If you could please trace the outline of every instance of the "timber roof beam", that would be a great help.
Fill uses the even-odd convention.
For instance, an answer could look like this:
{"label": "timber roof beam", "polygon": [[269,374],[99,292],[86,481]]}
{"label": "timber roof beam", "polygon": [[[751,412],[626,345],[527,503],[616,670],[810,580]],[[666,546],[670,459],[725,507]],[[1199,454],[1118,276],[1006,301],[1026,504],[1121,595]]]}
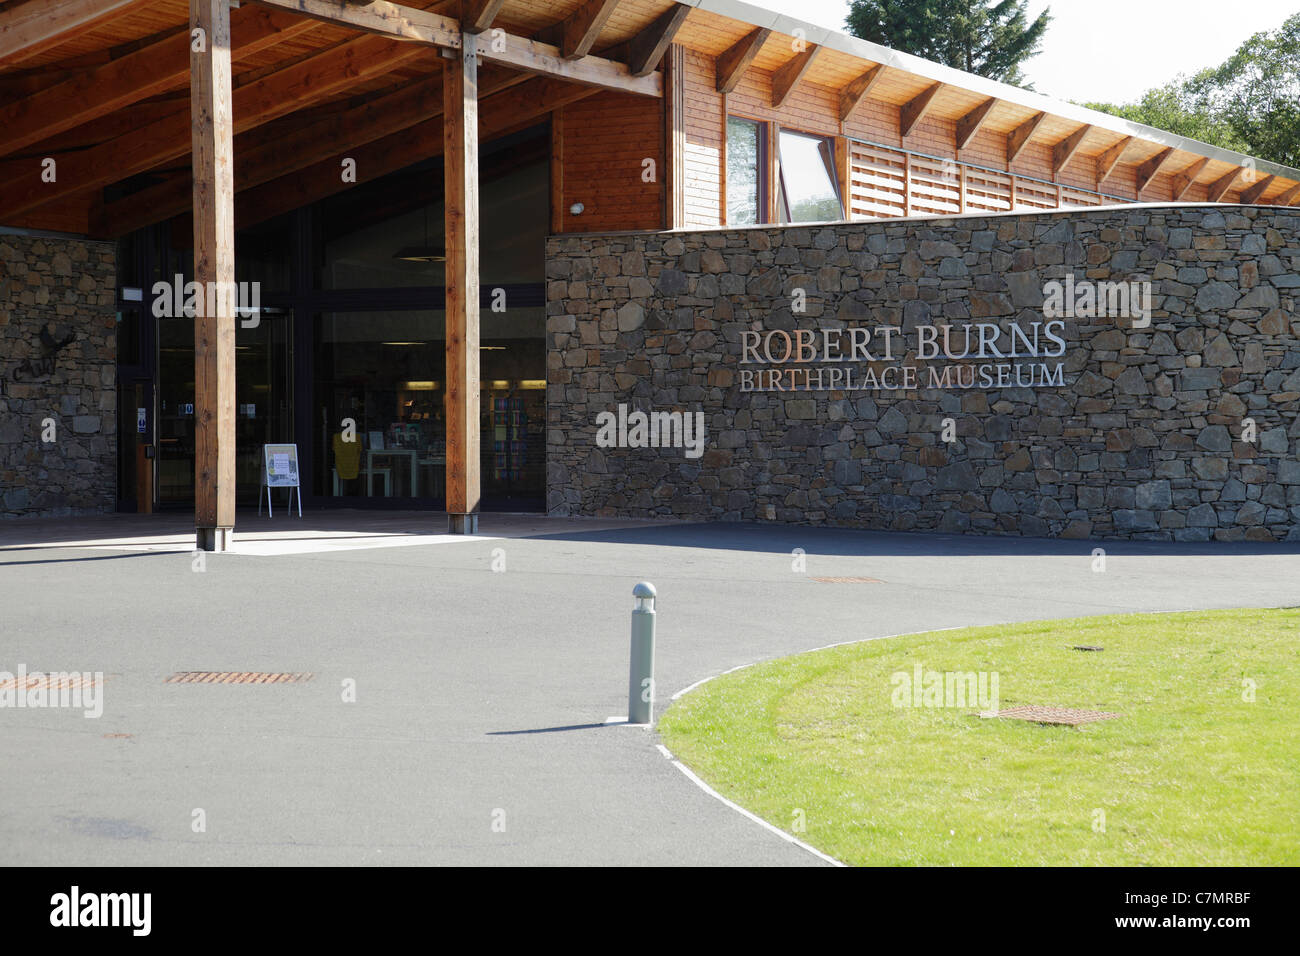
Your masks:
{"label": "timber roof beam", "polygon": [[920,122],[931,109],[937,96],[944,87],[944,83],[935,83],[900,107],[900,136],[905,138],[912,133]]}
{"label": "timber roof beam", "polygon": [[1209,162],[1209,158],[1205,157],[1194,162],[1182,172],[1174,176],[1173,201],[1182,201],[1185,196]]}
{"label": "timber roof beam", "polygon": [[773,108],[779,108],[784,104],[806,74],[822,48],[815,45],[809,45],[806,49],[798,52],[775,71],[772,78],[771,101]]}
{"label": "timber roof beam", "polygon": [[1174,151],[1173,147],[1168,147],[1142,162],[1138,168],[1135,181],[1136,191],[1138,195],[1150,184],[1157,174],[1170,159]]}
{"label": "timber roof beam", "polygon": [[958,150],[965,149],[988,118],[998,101],[996,98],[989,98],[959,119],[956,125],[956,146]]}
{"label": "timber roof beam", "polygon": [[856,78],[840,91],[838,98],[838,114],[841,122],[846,121],[851,113],[869,96],[872,90],[885,73],[885,66],[877,64]]}
{"label": "timber roof beam", "polygon": [[1245,170],[1245,167],[1238,166],[1210,184],[1207,190],[1207,201],[1214,203],[1220,202],[1228,190]]}
{"label": "timber roof beam", "polygon": [[717,91],[721,93],[729,93],[733,91],[771,33],[769,28],[757,27],[717,57],[716,61]]}
{"label": "timber roof beam", "polygon": [[1008,135],[1007,148],[1007,162],[1008,168],[1023,151],[1047,117],[1046,112],[1039,112],[1021,124]]}
{"label": "timber roof beam", "polygon": [[1091,125],[1084,125],[1064,139],[1053,145],[1052,162],[1053,178],[1059,176],[1069,163],[1077,154],[1085,138],[1092,130]]}

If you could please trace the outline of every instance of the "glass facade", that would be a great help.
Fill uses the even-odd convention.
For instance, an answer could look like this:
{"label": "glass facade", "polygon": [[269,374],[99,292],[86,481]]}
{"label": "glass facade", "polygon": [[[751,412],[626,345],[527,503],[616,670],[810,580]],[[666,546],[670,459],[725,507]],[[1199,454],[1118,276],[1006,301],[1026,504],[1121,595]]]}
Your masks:
{"label": "glass facade", "polygon": [[[436,158],[371,182],[354,185],[313,205],[269,221],[245,225],[236,234],[236,281],[259,283],[260,312],[236,324],[237,479],[240,504],[252,507],[260,493],[261,445],[294,441],[299,447],[307,505],[440,507],[444,496],[445,442],[445,339],[441,163]],[[535,128],[487,145],[481,150],[481,470],[484,507],[540,508],[544,497],[545,338],[544,243],[549,221],[548,137]],[[153,281],[192,278],[190,237],[161,224],[122,241],[136,264],[124,270],[120,284],[144,286],[145,306],[120,325],[123,341],[142,338],[135,323],[147,323],[157,347],[123,401],[145,401],[135,389],[145,388],[156,398],[154,498],[159,507],[188,507],[194,500],[194,374],[192,318],[155,316],[149,308]]]}

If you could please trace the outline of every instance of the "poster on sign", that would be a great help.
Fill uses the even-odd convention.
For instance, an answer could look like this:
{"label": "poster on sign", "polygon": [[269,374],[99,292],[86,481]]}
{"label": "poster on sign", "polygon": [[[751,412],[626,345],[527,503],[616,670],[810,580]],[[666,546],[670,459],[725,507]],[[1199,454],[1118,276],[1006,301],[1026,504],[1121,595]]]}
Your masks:
{"label": "poster on sign", "polygon": [[299,487],[298,457],[296,444],[264,444],[265,482],[267,487]]}
{"label": "poster on sign", "polygon": [[265,497],[269,515],[273,516],[272,495],[271,488],[289,488],[289,504],[292,509],[295,490],[298,498],[298,516],[302,515],[298,463],[298,453],[296,444],[264,444],[264,465],[262,473],[262,491],[259,495],[259,516],[261,512],[262,497]]}

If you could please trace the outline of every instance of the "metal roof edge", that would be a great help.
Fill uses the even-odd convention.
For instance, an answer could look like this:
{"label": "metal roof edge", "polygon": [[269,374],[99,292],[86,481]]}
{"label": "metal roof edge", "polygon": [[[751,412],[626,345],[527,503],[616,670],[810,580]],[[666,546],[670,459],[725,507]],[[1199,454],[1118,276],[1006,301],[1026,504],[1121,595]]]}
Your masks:
{"label": "metal roof edge", "polygon": [[788,35],[800,29],[808,42],[876,63],[1030,109],[1100,128],[1124,136],[1130,136],[1228,163],[1300,182],[1300,170],[1202,142],[1007,84],[930,61],[738,0],[681,0],[685,5]]}

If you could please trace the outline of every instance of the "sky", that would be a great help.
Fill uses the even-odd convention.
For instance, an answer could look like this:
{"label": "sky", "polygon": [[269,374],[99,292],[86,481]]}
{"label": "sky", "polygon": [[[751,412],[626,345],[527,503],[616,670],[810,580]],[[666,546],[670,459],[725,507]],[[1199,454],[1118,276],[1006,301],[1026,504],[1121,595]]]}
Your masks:
{"label": "sky", "polygon": [[[1023,70],[1038,92],[1057,98],[1081,102],[1131,103],[1152,87],[1162,85],[1178,75],[1221,64],[1252,34],[1277,28],[1289,16],[1300,11],[1300,0],[1255,0],[1230,4],[1216,0],[1029,0],[1028,11],[1031,18],[1050,6],[1053,17],[1039,55],[1028,61]],[[753,4],[843,32],[849,0],[748,0]]]}

